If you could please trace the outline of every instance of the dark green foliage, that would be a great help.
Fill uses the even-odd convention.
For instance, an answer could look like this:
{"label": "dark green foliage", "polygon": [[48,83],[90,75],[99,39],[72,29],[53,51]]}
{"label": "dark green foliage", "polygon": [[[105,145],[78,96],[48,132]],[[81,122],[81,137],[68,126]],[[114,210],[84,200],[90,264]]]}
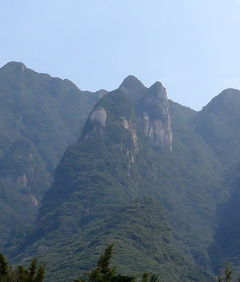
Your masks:
{"label": "dark green foliage", "polygon": [[[89,118],[84,126],[81,138],[67,149],[57,168],[51,189],[46,192],[35,224],[20,243],[16,243],[17,247],[10,250],[15,262],[35,255],[48,265],[49,271],[47,278],[50,281],[64,281],[78,271],[82,273],[89,272],[95,264],[103,247],[111,242],[116,243],[117,252],[113,259],[113,264],[118,266],[119,271],[131,277],[143,272],[160,273],[162,281],[213,281],[210,246],[217,236],[214,237],[219,207],[225,202],[230,193],[226,184],[226,172],[238,161],[240,138],[238,128],[240,118],[238,108],[240,102],[239,93],[221,94],[199,113],[169,101],[169,111],[165,93],[159,83],[148,89],[133,77],[128,77],[119,89],[108,94],[95,105],[94,109],[103,108],[107,113],[106,127],[103,127]],[[172,121],[173,150],[156,144],[144,132],[142,115],[145,111],[149,112],[149,117],[160,124],[164,123],[169,113]],[[106,258],[105,262],[109,263],[110,253],[99,260],[98,265],[92,273],[92,279],[105,274],[116,276],[115,269],[108,265],[104,268],[101,259]],[[20,148],[12,143],[9,149],[9,161],[5,160],[9,171],[15,170],[11,162],[16,157],[15,148]],[[45,151],[45,147],[36,146],[34,139],[34,147],[45,165],[49,166],[46,156],[51,151]],[[29,164],[22,155],[20,161],[15,163],[22,172],[21,164]],[[142,281],[153,281],[158,278],[146,275],[142,276]],[[222,239],[231,238],[231,232],[223,232]],[[50,137],[50,143],[44,146],[49,149],[54,143]],[[219,258],[224,257],[227,253],[222,252]],[[227,231],[228,226],[220,227]],[[46,132],[46,136],[51,136],[50,132]],[[225,212],[227,223],[229,218]]]}
{"label": "dark green foliage", "polygon": [[[109,94],[99,101],[94,109],[105,108],[108,114],[106,128],[102,128],[88,120],[83,130],[82,137],[76,144],[69,147],[56,170],[54,183],[44,197],[38,218],[32,233],[29,233],[24,242],[15,253],[18,259],[35,255],[49,266],[48,278],[52,281],[63,281],[78,269],[84,273],[92,268],[103,246],[112,242],[116,242],[117,250],[114,262],[121,272],[135,275],[144,271],[160,273],[163,280],[170,281],[213,281],[208,267],[209,259],[207,249],[211,241],[214,230],[215,211],[217,206],[223,199],[225,194],[221,174],[224,169],[209,145],[204,142],[193,127],[197,113],[191,110],[170,102],[170,113],[172,118],[174,143],[172,152],[152,145],[142,133],[140,120],[141,106],[135,97],[133,101],[127,93],[118,90]],[[134,147],[131,132],[123,127],[123,118],[136,127],[138,143],[138,148]]]}
{"label": "dark green foliage", "polygon": [[147,273],[143,274],[141,279],[137,279],[136,277],[119,274],[117,273],[116,268],[117,267],[111,267],[110,264],[110,260],[112,256],[113,245],[109,245],[105,250],[103,254],[100,257],[97,264],[97,267],[86,275],[88,277],[80,279],[74,281],[77,282],[135,282],[139,281],[144,282],[160,282],[159,277],[158,275],[151,275]]}
{"label": "dark green foliage", "polygon": [[230,263],[225,263],[225,266],[223,270],[221,271],[222,273],[218,276],[217,281],[218,282],[238,282],[240,281],[240,277],[238,278],[234,277],[236,276],[235,273],[234,274],[232,267],[228,264]]}
{"label": "dark green foliage", "polygon": [[4,256],[0,253],[0,277],[2,277],[7,276],[8,268],[7,261],[6,261]]}
{"label": "dark green foliage", "polygon": [[209,144],[216,155],[216,157],[220,159],[221,162],[223,162],[225,167],[229,168],[239,161],[238,157],[240,152],[240,144],[239,146],[240,133],[238,129],[240,117],[239,106],[240,108],[240,91],[235,89],[226,89],[212,100],[199,114],[196,120],[197,129],[205,141]]}
{"label": "dark green foliage", "polygon": [[209,248],[212,259],[213,268],[217,271],[223,264],[225,260],[229,261],[235,270],[239,272],[240,256],[240,227],[239,223],[240,205],[239,206],[240,198],[240,180],[239,175],[240,167],[237,163],[226,175],[226,184],[231,192],[231,194],[224,203],[218,207],[217,214],[217,226],[214,238],[214,242]]}
{"label": "dark green foliage", "polygon": [[80,129],[94,104],[102,94],[100,93],[91,93],[80,91],[71,81],[53,78],[46,74],[39,74],[27,68],[21,63],[11,62],[0,69],[0,149],[0,234],[1,232],[0,245],[1,249],[7,246],[3,244],[16,245],[20,238],[22,233],[25,233],[26,227],[31,224],[34,220],[44,193],[49,188],[55,167],[67,146],[75,141],[80,133]]}
{"label": "dark green foliage", "polygon": [[142,278],[141,282],[160,282],[159,275],[152,275],[145,273],[144,273],[142,277]]}
{"label": "dark green foliage", "polygon": [[18,266],[14,268],[10,265],[8,263],[2,254],[0,252],[0,282],[43,282],[44,280],[45,272],[45,268],[43,265],[37,266],[37,260],[33,259],[28,269],[22,266]]}
{"label": "dark green foliage", "polygon": [[75,280],[75,282],[81,282],[85,281],[94,282],[132,282],[136,280],[132,277],[119,274],[117,274],[116,269],[115,267],[110,267],[110,260],[112,256],[112,251],[113,245],[109,245],[106,249],[104,253],[100,257],[97,264],[97,267],[89,273],[87,274],[87,278],[85,279]]}

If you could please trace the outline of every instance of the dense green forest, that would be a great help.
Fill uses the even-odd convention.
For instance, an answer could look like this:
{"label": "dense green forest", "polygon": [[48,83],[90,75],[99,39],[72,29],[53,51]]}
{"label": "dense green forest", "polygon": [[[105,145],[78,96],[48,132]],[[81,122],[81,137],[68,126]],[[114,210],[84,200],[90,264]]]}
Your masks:
{"label": "dense green forest", "polygon": [[[158,274],[143,273],[142,276],[139,273],[138,277],[130,276],[122,274],[117,272],[117,267],[111,265],[111,261],[113,253],[113,244],[107,247],[98,260],[97,265],[94,269],[83,275],[85,276],[73,281],[76,282],[159,282],[163,281]],[[0,253],[0,282],[44,282],[45,278],[45,266],[43,265],[37,266],[37,260],[33,258],[30,265],[28,268],[21,266],[13,267],[9,264],[4,256]],[[216,281],[221,282],[233,282],[233,272],[230,266],[226,265],[222,272],[216,279]],[[240,281],[240,278],[237,280]]]}
{"label": "dense green forest", "polygon": [[[111,266],[110,264],[111,262],[113,245],[111,245],[106,248],[104,252],[100,257],[95,268],[91,272],[87,273],[81,278],[73,281],[76,282],[138,282],[160,282],[159,275],[155,275],[147,273],[143,273],[142,277],[139,278],[118,273],[116,266]],[[18,266],[14,268],[10,265],[2,254],[0,254],[0,282],[43,282],[45,275],[45,266],[43,265],[37,266],[37,260],[33,259],[29,267]],[[67,279],[71,281],[71,278]]]}
{"label": "dense green forest", "polygon": [[39,74],[28,68],[23,63],[10,62],[0,69],[0,149],[0,249],[4,248],[10,237],[17,232],[24,232],[25,228],[34,221],[36,215],[42,198],[45,192],[51,184],[54,171],[58,162],[67,146],[74,142],[79,135],[80,129],[84,123],[90,110],[96,102],[105,92],[101,91],[97,93],[93,93],[81,91],[70,81],[52,77],[46,74]]}
{"label": "dense green forest", "polygon": [[[36,73],[20,63],[12,62],[0,69],[0,95],[3,99],[0,108],[1,121],[0,156],[0,250],[7,255],[14,265],[31,265],[31,257],[38,257],[40,265],[46,265],[46,281],[66,281],[70,278],[76,280],[85,273],[97,274],[98,270],[94,266],[105,246],[114,243],[116,251],[111,263],[117,266],[118,272],[110,268],[114,280],[122,272],[126,279],[142,279],[147,282],[157,277],[140,277],[144,273],[160,273],[159,281],[214,281],[225,261],[230,261],[237,276],[240,262],[238,215],[240,197],[239,192],[239,170],[240,134],[238,128],[240,120],[240,90],[227,89],[213,99],[208,105],[198,112],[169,100],[165,89],[159,81],[147,88],[137,78],[130,76],[123,81],[119,88],[111,92],[102,91],[95,93],[80,91],[72,82]],[[218,279],[226,279],[229,270]],[[29,268],[24,268],[28,276]],[[81,279],[92,279],[88,276]]]}

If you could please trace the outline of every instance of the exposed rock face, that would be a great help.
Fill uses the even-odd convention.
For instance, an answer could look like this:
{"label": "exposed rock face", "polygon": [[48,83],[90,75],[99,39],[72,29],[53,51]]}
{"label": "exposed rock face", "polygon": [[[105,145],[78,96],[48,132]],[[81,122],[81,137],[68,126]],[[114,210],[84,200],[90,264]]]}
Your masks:
{"label": "exposed rock face", "polygon": [[167,119],[166,122],[159,120],[150,120],[148,114],[144,112],[143,121],[144,119],[144,132],[145,136],[147,136],[152,140],[155,145],[163,145],[167,147],[171,150],[172,150],[172,135],[170,123],[169,123]]}
{"label": "exposed rock face", "polygon": [[39,207],[39,202],[35,195],[34,194],[30,194],[29,196],[29,200],[32,202],[33,206],[37,207],[38,205]]}
{"label": "exposed rock face", "polygon": [[103,133],[103,130],[106,126],[107,116],[107,112],[104,108],[98,107],[100,108],[96,108],[90,115],[89,118],[84,127],[82,133],[81,139],[84,140],[88,138],[92,133],[96,132]]}
{"label": "exposed rock face", "polygon": [[[159,81],[157,82],[149,88],[145,87],[138,79],[133,76],[128,76],[117,90],[113,91],[111,95],[122,95],[122,97],[127,97],[127,99],[124,103],[131,105],[135,112],[135,117],[131,118],[127,117],[127,113],[123,116],[118,117],[124,128],[128,130],[130,133],[134,151],[137,152],[139,148],[138,139],[138,133],[143,132],[145,136],[149,138],[152,144],[161,148],[172,150],[172,133],[171,120],[169,112],[169,105],[166,90]],[[108,114],[107,111],[112,111],[111,108],[107,109],[100,104],[90,115],[88,122],[86,125],[82,135],[82,139],[88,138],[89,134],[99,130],[99,133],[103,134],[106,124]],[[123,106],[119,103],[119,110]]]}
{"label": "exposed rock face", "polygon": [[105,110],[106,109],[100,108],[97,109],[93,112],[91,113],[90,117],[90,121],[97,123],[97,124],[101,126],[99,127],[104,127],[106,126],[107,114]]}
{"label": "exposed rock face", "polygon": [[171,118],[169,112],[169,106],[166,91],[160,82],[156,82],[155,84],[148,89],[148,94],[144,98],[142,108],[143,106],[142,119],[143,129],[144,135],[148,137],[155,145],[167,148],[172,151],[172,137]]}
{"label": "exposed rock face", "polygon": [[169,112],[169,107],[167,95],[165,89],[160,82],[157,82],[150,87],[151,88],[146,88],[138,79],[133,76],[128,76],[123,82],[120,87],[119,90],[129,98],[135,105],[137,111],[141,116],[139,124],[140,130],[143,130],[145,136],[149,137],[149,138],[154,145],[172,150],[172,135],[171,120]]}
{"label": "exposed rock face", "polygon": [[123,124],[124,128],[128,130],[130,133],[131,134],[131,138],[135,151],[138,151],[137,136],[136,128],[134,124],[130,122],[123,117],[122,116]]}
{"label": "exposed rock face", "polygon": [[22,174],[24,175],[18,177],[17,182],[17,183],[23,187],[26,187],[28,183],[28,180],[26,174]]}

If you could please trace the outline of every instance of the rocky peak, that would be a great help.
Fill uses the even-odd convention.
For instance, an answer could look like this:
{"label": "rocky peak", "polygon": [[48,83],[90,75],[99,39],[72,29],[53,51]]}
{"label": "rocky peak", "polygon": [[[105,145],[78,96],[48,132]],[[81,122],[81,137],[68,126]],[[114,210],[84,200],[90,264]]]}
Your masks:
{"label": "rocky peak", "polygon": [[120,89],[123,88],[130,90],[134,90],[138,88],[145,88],[145,87],[142,82],[135,77],[136,76],[130,75],[126,77],[120,86]]}
{"label": "rocky peak", "polygon": [[17,62],[13,61],[11,62],[9,62],[2,67],[1,70],[6,70],[17,71],[24,72],[26,70],[26,66],[21,62]]}
{"label": "rocky peak", "polygon": [[157,81],[149,88],[163,88],[163,86],[161,82]]}
{"label": "rocky peak", "polygon": [[172,135],[171,118],[169,112],[169,105],[166,90],[160,82],[156,82],[149,88],[146,95],[143,99],[142,104],[142,125],[144,134],[148,137],[153,144],[160,147],[164,147],[172,151]]}
{"label": "rocky peak", "polygon": [[227,96],[229,97],[237,95],[240,97],[240,90],[232,88],[228,88],[228,89],[223,90],[219,95],[214,98],[220,97]]}
{"label": "rocky peak", "polygon": [[220,93],[220,94],[215,97],[205,106],[201,112],[204,113],[209,112],[213,114],[222,115],[233,115],[233,111],[237,116],[239,112],[240,102],[240,90],[229,88],[230,89],[226,89]]}
{"label": "rocky peak", "polygon": [[[128,76],[117,90],[110,93],[101,100],[92,113],[91,113],[82,133],[82,141],[89,137],[91,133],[98,132],[100,134],[104,134],[105,129],[109,115],[112,116],[110,120],[118,121],[130,134],[134,150],[136,153],[138,150],[138,136],[139,130],[144,133],[145,136],[149,138],[150,142],[154,145],[161,148],[167,148],[168,150],[172,150],[172,131],[168,100],[166,90],[160,82],[154,83],[150,88],[146,88],[138,79],[133,76]],[[128,112],[135,112],[132,117],[126,112],[126,108],[129,108]]]}
{"label": "rocky peak", "polygon": [[139,80],[135,77],[131,75],[130,75],[123,81],[119,88],[119,91],[127,96],[131,102],[132,101],[135,105],[146,93],[147,89],[140,80]]}
{"label": "rocky peak", "polygon": [[153,94],[159,98],[167,100],[168,99],[167,96],[166,90],[163,86],[158,80],[157,82],[156,82],[149,88],[149,92]]}

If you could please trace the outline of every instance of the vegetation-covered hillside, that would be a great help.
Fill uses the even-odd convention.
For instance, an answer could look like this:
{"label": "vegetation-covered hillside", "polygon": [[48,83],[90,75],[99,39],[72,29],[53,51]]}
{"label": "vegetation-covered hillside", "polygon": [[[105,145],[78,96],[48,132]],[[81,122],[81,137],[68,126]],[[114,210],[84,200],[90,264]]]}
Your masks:
{"label": "vegetation-covered hillside", "polygon": [[39,207],[44,192],[49,188],[54,170],[58,162],[67,146],[75,141],[80,132],[80,129],[93,105],[104,92],[94,93],[90,93],[81,91],[70,81],[57,78],[53,78],[46,74],[39,74],[25,67],[22,63],[10,62],[0,69],[0,161],[0,248],[2,249],[5,243],[9,241],[9,236],[16,236],[17,232],[21,233],[24,232],[25,226],[32,222]]}
{"label": "vegetation-covered hillside", "polygon": [[[166,281],[207,281],[211,272],[208,248],[212,241],[215,229],[216,208],[224,199],[226,192],[223,183],[224,168],[212,149],[196,129],[198,113],[167,100],[165,89],[158,82],[148,89],[133,77],[128,77],[117,90],[110,93],[104,97],[96,104],[83,129],[81,137],[76,144],[69,147],[56,170],[54,182],[50,190],[45,195],[39,215],[33,230],[13,253],[20,260],[33,255],[39,257],[49,265],[49,276],[51,281],[64,281],[70,272],[80,268],[85,271],[90,269],[104,245],[115,242],[119,252],[115,259],[121,271],[138,273],[142,270],[161,273]],[[90,253],[91,260],[86,260]]]}
{"label": "vegetation-covered hillside", "polygon": [[[215,271],[219,269],[226,258],[239,265],[237,214],[239,198],[237,190],[239,183],[238,176],[240,140],[238,126],[240,119],[238,108],[240,101],[239,91],[228,89],[215,98],[201,111],[197,112],[168,100],[164,87],[158,82],[148,88],[133,76],[128,76],[118,88],[104,96],[93,106],[99,94],[83,93],[70,83],[28,70],[21,64],[12,63],[1,69],[5,76],[12,67],[18,76],[17,91],[11,102],[2,109],[3,117],[12,117],[1,123],[9,129],[1,136],[3,144],[0,162],[1,202],[0,228],[7,240],[6,250],[14,262],[26,262],[34,256],[47,265],[47,281],[65,281],[74,274],[91,270],[104,247],[114,242],[116,246],[116,255],[113,260],[121,272],[134,276],[144,272],[159,273],[164,281],[214,281]],[[68,147],[56,169],[52,186],[48,189],[52,173],[63,150],[70,143],[74,143]],[[34,216],[28,214],[40,207],[37,217],[29,229],[20,223],[31,223]],[[82,130],[82,134],[74,144],[80,125],[90,111]],[[19,225],[23,227],[21,232],[9,232]],[[17,92],[22,97],[17,104]],[[28,90],[29,85],[35,85],[32,91]],[[15,83],[10,78],[9,87]],[[41,93],[45,93],[46,102]]]}

